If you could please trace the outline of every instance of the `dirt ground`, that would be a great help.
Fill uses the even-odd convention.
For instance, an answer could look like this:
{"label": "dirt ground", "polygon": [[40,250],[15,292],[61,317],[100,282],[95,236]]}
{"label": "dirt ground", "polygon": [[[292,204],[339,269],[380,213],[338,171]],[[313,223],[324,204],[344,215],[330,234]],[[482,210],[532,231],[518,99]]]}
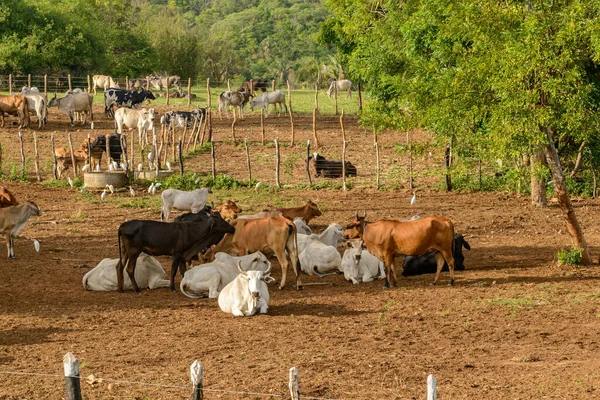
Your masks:
{"label": "dirt ground", "polygon": [[[116,234],[119,224],[132,218],[158,219],[157,199],[149,199],[147,207],[120,207],[117,200],[129,196],[125,190],[112,195],[113,202],[88,199],[69,187],[51,187],[45,184],[2,181],[21,200],[34,199],[44,214],[31,220],[23,235],[41,240],[40,254],[25,238],[16,240],[16,261],[0,255],[0,399],[64,399],[63,357],[68,351],[79,357],[84,399],[189,399],[189,367],[195,359],[203,362],[206,399],[241,399],[288,398],[288,371],[291,366],[299,367],[302,398],[355,399],[426,399],[426,376],[436,375],[439,399],[590,399],[600,397],[599,349],[600,315],[599,271],[597,265],[585,267],[558,266],[553,260],[555,253],[571,243],[555,200],[546,210],[530,207],[528,198],[506,193],[445,193],[433,189],[439,178],[426,173],[440,159],[438,151],[417,160],[417,203],[410,206],[411,191],[406,189],[406,174],[390,174],[406,169],[406,157],[393,154],[394,142],[406,139],[390,134],[381,136],[383,184],[396,190],[374,190],[375,160],[371,136],[358,126],[355,118],[347,117],[345,128],[349,143],[349,158],[360,171],[350,191],[283,189],[265,197],[250,189],[231,192],[232,197],[244,195],[241,207],[252,213],[271,203],[301,204],[310,197],[324,212],[312,225],[318,233],[333,221],[346,225],[356,210],[367,209],[368,219],[437,214],[451,219],[473,248],[465,254],[466,271],[458,272],[455,287],[447,287],[448,273],[442,275],[441,284],[429,286],[433,276],[399,277],[399,288],[382,290],[382,280],[353,286],[340,275],[323,278],[304,276],[305,290],[270,288],[271,300],[268,315],[240,318],[222,313],[214,299],[193,300],[165,289],[143,290],[143,294],[83,291],[81,277],[105,257],[118,257]],[[237,125],[238,139],[250,139],[255,179],[273,185],[273,147],[260,147],[258,118],[255,113]],[[214,118],[219,170],[240,179],[247,179],[244,148],[230,143],[231,122]],[[600,232],[595,222],[600,204],[598,200],[572,199],[595,261],[600,254]],[[66,118],[52,111],[49,129],[39,132],[43,179],[50,180],[49,135],[57,130],[57,145],[65,145]],[[283,184],[297,185],[306,179],[301,156],[306,148],[282,147]],[[338,154],[341,141],[338,117],[323,118],[319,131],[324,153]],[[16,127],[0,129],[5,173],[11,162],[21,164]],[[288,118],[268,119],[267,139],[289,140]],[[312,116],[298,116],[295,140],[304,143],[312,136]],[[210,172],[210,156],[203,154],[186,160],[188,170]],[[95,133],[109,133],[112,125],[97,109]],[[74,131],[74,141],[80,143],[90,130]],[[26,154],[31,154],[31,133],[26,133]],[[277,261],[273,260],[275,279],[281,276]],[[135,186],[138,196],[146,195],[144,186]],[[170,259],[159,257],[168,273]],[[28,160],[28,176],[33,179],[33,164]],[[220,192],[216,202],[230,193]]]}

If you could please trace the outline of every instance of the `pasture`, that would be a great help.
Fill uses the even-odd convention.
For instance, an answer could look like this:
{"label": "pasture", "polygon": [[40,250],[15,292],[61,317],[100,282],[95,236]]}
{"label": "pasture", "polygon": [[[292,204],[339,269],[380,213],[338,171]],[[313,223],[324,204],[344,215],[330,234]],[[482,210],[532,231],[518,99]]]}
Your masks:
{"label": "pasture", "polygon": [[[600,391],[598,351],[600,293],[597,266],[584,267],[560,266],[553,259],[556,252],[571,243],[555,200],[547,210],[530,207],[528,198],[506,193],[447,193],[437,190],[443,150],[434,148],[414,161],[417,200],[413,206],[407,183],[407,156],[394,151],[403,135],[381,134],[382,191],[375,190],[375,159],[372,134],[357,125],[356,117],[349,115],[345,121],[349,159],[357,168],[359,176],[348,179],[352,186],[346,193],[339,189],[339,180],[315,179],[311,190],[306,183],[304,166],[305,142],[312,137],[312,114],[296,115],[296,147],[289,146],[289,117],[269,118],[266,124],[267,145],[261,146],[259,114],[248,112],[235,128],[239,143],[231,142],[231,121],[212,115],[218,172],[243,182],[248,178],[243,140],[249,140],[253,179],[264,183],[260,189],[217,189],[208,199],[218,205],[224,199],[236,199],[246,215],[269,206],[298,206],[311,198],[324,213],[310,224],[317,233],[334,221],[346,226],[356,210],[367,210],[367,220],[437,214],[451,219],[473,248],[465,254],[466,271],[457,271],[455,287],[446,286],[449,273],[442,273],[438,286],[427,286],[434,276],[400,277],[398,289],[382,290],[382,281],[353,285],[344,281],[342,275],[319,278],[303,275],[304,291],[278,290],[270,283],[271,304],[267,315],[239,319],[222,312],[214,299],[193,300],[165,289],[144,290],[142,294],[83,291],[81,277],[105,257],[117,258],[117,227],[128,219],[160,219],[160,195],[147,195],[147,186],[134,184],[136,198],[123,189],[101,201],[99,192],[83,192],[66,184],[51,183],[50,133],[56,131],[56,146],[66,145],[67,118],[51,108],[47,130],[38,132],[44,183],[35,183],[31,157],[27,161],[27,181],[19,180],[20,153],[16,127],[0,128],[3,173],[12,180],[1,180],[21,200],[35,200],[44,215],[32,219],[23,234],[41,241],[41,252],[36,254],[30,241],[17,238],[14,262],[0,256],[1,287],[0,306],[0,399],[58,399],[64,396],[62,356],[69,350],[79,358],[82,377],[105,378],[94,383],[81,382],[85,399],[189,399],[189,366],[195,358],[203,362],[206,399],[240,399],[287,398],[288,367],[298,366],[303,397],[338,399],[425,399],[427,374],[434,374],[438,380],[438,396],[443,399],[597,398]],[[600,231],[596,222],[600,200],[572,199],[595,261],[600,253]],[[321,115],[318,130],[322,154],[339,160],[342,146],[338,115]],[[113,125],[96,106],[96,129],[73,130],[73,144],[79,144],[89,134],[113,133]],[[187,171],[210,174],[210,155],[204,146],[184,160]],[[273,139],[278,137],[282,144],[281,189],[275,188]],[[31,133],[24,131],[27,155],[31,155]],[[415,132],[414,141],[429,143],[427,135]],[[6,371],[49,374],[45,376],[5,374]],[[279,280],[280,268],[273,258],[273,276]],[[170,259],[158,257],[168,274]],[[158,106],[160,114],[174,107]],[[319,104],[332,103],[322,95]]]}

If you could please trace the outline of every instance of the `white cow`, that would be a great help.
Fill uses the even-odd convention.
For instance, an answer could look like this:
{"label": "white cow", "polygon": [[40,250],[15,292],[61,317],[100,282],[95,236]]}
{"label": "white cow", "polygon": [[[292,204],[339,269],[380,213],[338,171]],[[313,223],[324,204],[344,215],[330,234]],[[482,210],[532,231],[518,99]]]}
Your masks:
{"label": "white cow", "polygon": [[358,284],[361,279],[364,282],[372,282],[377,275],[381,279],[386,277],[384,264],[376,257],[369,253],[365,247],[363,242],[359,240],[347,241],[348,250],[346,249],[342,258],[340,271],[342,271],[346,280],[350,281],[354,284]]}
{"label": "white cow", "polygon": [[[152,289],[169,287],[170,281],[165,278],[166,273],[161,264],[155,258],[142,252],[137,260],[134,277],[140,289],[147,288]],[[118,291],[116,266],[119,259],[113,259],[105,258],[94,268],[84,275],[83,280],[83,286],[85,290],[96,291]],[[124,290],[134,290],[128,274],[124,274]]]}
{"label": "white cow", "polygon": [[342,80],[335,80],[331,82],[328,91],[327,90],[327,95],[331,98],[334,93],[337,94],[341,92],[346,91],[346,98],[351,98],[351,89],[352,83],[350,80],[344,79]]}
{"label": "white cow", "polygon": [[85,92],[81,93],[69,94],[62,98],[57,98],[55,93],[53,98],[49,102],[47,106],[52,107],[57,106],[61,112],[69,116],[71,121],[71,126],[75,126],[75,112],[83,113],[83,118],[82,125],[85,124],[87,114],[89,113],[91,122],[93,123],[93,96],[88,93]]}
{"label": "white cow", "polygon": [[238,262],[238,267],[239,275],[231,282],[223,288],[218,297],[218,303],[221,310],[227,313],[231,313],[235,316],[250,316],[259,312],[263,314],[267,312],[270,297],[266,283],[276,281],[270,275],[270,267],[266,272],[258,271],[244,271],[241,267],[241,262]]}
{"label": "white cow", "polygon": [[239,111],[239,115],[240,119],[243,119],[243,109],[250,99],[252,93],[244,91],[225,91],[219,95],[219,99],[218,108],[219,116],[220,120],[222,111],[225,111],[226,116],[229,120],[228,107],[232,106],[235,112],[235,108],[238,107]]}
{"label": "white cow", "polygon": [[226,253],[221,252],[217,253],[213,262],[196,266],[185,272],[185,274],[180,284],[181,291],[186,297],[195,298],[205,297],[207,292],[209,298],[217,298],[221,290],[232,281],[236,278],[239,273],[237,268],[238,262],[241,262],[242,269],[246,271],[254,270],[257,271],[265,271],[270,270],[271,264],[263,253],[257,252],[245,256],[237,257],[233,257]]}
{"label": "white cow", "polygon": [[182,211],[189,211],[193,213],[198,213],[206,204],[208,194],[213,192],[208,188],[201,188],[188,192],[176,189],[168,189],[162,192],[162,203],[161,220],[169,221],[170,213],[173,208]]}
{"label": "white cow", "polygon": [[28,98],[28,108],[30,112],[35,112],[38,119],[38,129],[45,127],[47,116],[47,108],[48,100],[46,95],[40,92],[37,87],[30,87],[24,86],[21,90],[21,94]]}
{"label": "white cow", "polygon": [[[344,230],[342,226],[335,223],[331,223],[320,235],[315,235],[319,241],[326,245],[336,247],[342,240]],[[310,244],[312,240],[311,235],[302,234],[298,233],[297,238],[298,246],[298,250],[299,254]]]}
{"label": "white cow", "polygon": [[94,95],[96,94],[96,90],[97,88],[101,88],[105,91],[109,88],[120,88],[118,82],[114,81],[112,77],[104,75],[93,75],[92,80],[93,91]]}
{"label": "white cow", "polygon": [[312,230],[306,223],[303,217],[295,217],[293,221],[297,229],[297,233],[301,233],[303,234],[310,235],[312,234]]}
{"label": "white cow", "polygon": [[[278,90],[273,92],[266,92],[262,94],[259,98],[254,99],[250,101],[250,108],[261,107],[265,109],[265,118],[269,117],[268,116],[268,106],[271,104],[275,104],[276,112],[278,109],[278,115],[280,115],[284,107],[287,114],[288,110],[285,101],[285,92]],[[279,105],[279,110],[276,106]]]}
{"label": "white cow", "polygon": [[322,277],[326,274],[331,274],[334,269],[340,269],[342,259],[336,247],[324,244],[319,240],[318,236],[313,234],[309,236],[310,240],[299,255],[300,264],[303,271],[308,274]]}
{"label": "white cow", "polygon": [[148,144],[148,139],[147,132],[153,130],[153,126],[155,115],[155,108],[145,109],[146,108],[138,109],[131,109],[123,107],[124,108],[118,108],[115,112],[115,122],[118,133],[123,133],[123,126],[124,126],[130,129],[137,128],[138,130],[139,143],[143,143]]}

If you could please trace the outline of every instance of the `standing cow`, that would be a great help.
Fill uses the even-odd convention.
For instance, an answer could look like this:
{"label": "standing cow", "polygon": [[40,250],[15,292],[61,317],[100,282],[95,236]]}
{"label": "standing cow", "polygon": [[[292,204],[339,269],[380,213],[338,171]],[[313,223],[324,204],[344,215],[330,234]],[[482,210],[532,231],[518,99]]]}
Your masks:
{"label": "standing cow", "polygon": [[337,96],[340,92],[346,92],[346,98],[351,98],[351,91],[352,81],[345,79],[341,80],[336,80],[330,81],[329,90],[328,88],[327,95],[331,98],[334,93]]}
{"label": "standing cow", "polygon": [[4,114],[17,115],[19,116],[19,128],[29,127],[30,123],[28,101],[26,97],[18,94],[14,95],[4,96],[0,97],[0,111],[1,127],[4,127]]}
{"label": "standing cow", "polygon": [[57,98],[55,91],[54,97],[49,101],[48,106],[49,107],[57,106],[61,112],[69,116],[72,128],[75,124],[75,112],[83,113],[83,118],[82,125],[84,125],[86,121],[86,116],[88,112],[90,116],[90,122],[93,123],[93,95],[85,92],[70,94],[62,98]]}
{"label": "standing cow", "polygon": [[[269,117],[268,116],[268,106],[271,104],[275,104],[275,110],[278,111],[278,117],[285,106],[285,112],[288,112],[287,106],[285,102],[285,92],[278,90],[273,92],[266,92],[262,94],[259,98],[254,99],[250,101],[250,106],[251,110],[257,107],[261,107],[265,109],[265,118]],[[278,106],[279,104],[279,110]]]}
{"label": "standing cow", "polygon": [[105,91],[110,88],[115,88],[119,89],[120,87],[118,82],[114,81],[112,77],[105,75],[93,75],[92,80],[93,92],[95,96],[97,92],[96,89],[101,88]]}

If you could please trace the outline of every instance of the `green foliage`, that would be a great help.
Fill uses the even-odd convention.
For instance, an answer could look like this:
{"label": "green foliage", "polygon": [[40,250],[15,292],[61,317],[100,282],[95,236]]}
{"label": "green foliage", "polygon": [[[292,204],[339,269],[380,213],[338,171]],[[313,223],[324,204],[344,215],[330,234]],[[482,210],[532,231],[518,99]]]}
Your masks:
{"label": "green foliage", "polygon": [[563,249],[558,251],[555,257],[559,264],[564,265],[577,265],[581,264],[583,249],[577,249],[572,247],[569,249]]}
{"label": "green foliage", "polygon": [[168,177],[164,182],[163,188],[173,188],[181,190],[189,191],[204,187],[208,187],[216,190],[227,189],[235,189],[248,187],[252,187],[257,183],[254,181],[248,182],[244,182],[236,180],[230,176],[225,174],[219,174],[213,179],[211,175],[200,175],[188,172],[182,175],[175,174]]}
{"label": "green foliage", "polygon": [[[60,179],[56,180],[44,181],[41,183],[49,187],[68,187],[70,186],[69,182],[65,179]],[[77,177],[73,179],[73,187],[77,188],[81,188],[83,186],[84,182],[82,178],[81,177]]]}
{"label": "green foliage", "polygon": [[20,163],[10,162],[8,164],[9,172],[7,173],[4,169],[0,174],[0,178],[4,180],[13,181],[18,181],[27,182],[27,180],[21,168],[22,168]]}

